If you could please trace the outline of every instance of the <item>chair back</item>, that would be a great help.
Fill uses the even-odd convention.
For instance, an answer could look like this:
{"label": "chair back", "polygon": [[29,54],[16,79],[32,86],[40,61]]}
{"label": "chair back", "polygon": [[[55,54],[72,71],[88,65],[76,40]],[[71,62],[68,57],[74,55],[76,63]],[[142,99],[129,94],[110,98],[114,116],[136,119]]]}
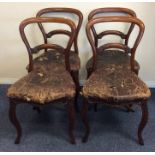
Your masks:
{"label": "chair back", "polygon": [[[29,18],[22,21],[19,27],[20,34],[23,41],[26,46],[29,56],[29,72],[33,70],[33,54],[37,53],[41,50],[46,49],[44,50],[51,49],[64,51],[61,53],[65,55],[65,63],[66,71],[67,69],[70,73],[69,53],[70,49],[76,36],[76,28],[75,24],[71,20],[62,18],[54,17],[43,17],[37,18],[33,17],[35,18]],[[61,46],[57,44],[50,44],[46,43],[39,45],[35,47],[31,47],[24,30],[25,30],[25,27],[31,24],[38,24],[41,23],[57,23],[57,28],[60,25],[64,24],[69,26],[71,30],[69,31],[68,32],[69,39],[67,44],[66,48],[64,48]]]}
{"label": "chair back", "polygon": [[[78,49],[77,40],[80,28],[81,28],[82,23],[83,19],[83,15],[82,15],[81,11],[77,10],[78,9],[68,8],[47,8],[43,9],[39,11],[38,12],[36,16],[37,17],[46,17],[47,15],[54,14],[55,17],[56,15],[56,13],[67,13],[69,14],[78,16],[78,23],[76,27],[76,36],[74,42],[74,50],[77,54],[78,53]],[[44,42],[46,43],[48,42],[48,38],[50,38],[57,34],[69,35],[69,33],[70,32],[59,29],[60,30],[54,30],[47,33],[45,30],[45,29],[41,23],[38,23],[38,25],[42,33],[44,38]],[[61,16],[64,17],[64,15]],[[74,23],[74,20],[73,21]]]}
{"label": "chair back", "polygon": [[[144,31],[145,27],[143,22],[139,19],[134,17],[118,16],[113,16],[109,17],[105,17],[95,18],[89,21],[88,22],[86,26],[86,33],[90,44],[92,48],[93,54],[93,70],[97,69],[96,68],[97,63],[96,60],[97,51],[102,50],[100,49],[104,50],[112,48],[115,48],[123,50],[131,55],[130,60],[131,68],[134,72],[135,65],[134,67],[135,57],[135,53],[138,46],[142,38]],[[139,30],[138,35],[137,35],[134,43],[132,48],[130,48],[126,45],[118,43],[110,43],[102,45],[98,48],[97,46],[96,48],[95,41],[93,39],[92,28],[95,24],[103,23],[115,22],[128,23],[133,24],[138,26]],[[114,33],[118,33],[118,31],[117,30],[113,30]]]}
{"label": "chair back", "polygon": [[[92,19],[97,18],[99,16],[100,18],[102,14],[103,17],[108,15],[109,17],[111,13],[113,17],[115,13],[116,14],[120,14],[117,16],[125,16],[136,17],[136,13],[132,10],[127,8],[113,7],[110,7],[106,8],[99,8],[91,11],[88,16],[88,21]],[[130,35],[134,28],[134,23],[132,23],[129,28],[127,33],[125,34],[119,31],[113,31],[111,30],[105,31],[99,34],[97,34],[95,27],[92,27],[92,30],[94,37],[96,48],[98,45],[98,40],[105,36],[110,35],[116,35],[120,37],[125,41],[125,45],[128,45],[128,43]]]}

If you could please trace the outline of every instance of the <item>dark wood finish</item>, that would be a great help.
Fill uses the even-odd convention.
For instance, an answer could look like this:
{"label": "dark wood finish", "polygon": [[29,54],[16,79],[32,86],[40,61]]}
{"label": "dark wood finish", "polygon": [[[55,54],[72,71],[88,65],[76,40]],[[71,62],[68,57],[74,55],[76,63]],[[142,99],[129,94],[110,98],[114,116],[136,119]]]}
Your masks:
{"label": "dark wood finish", "polygon": [[[78,9],[68,8],[46,8],[44,9],[43,9],[39,11],[38,12],[36,16],[37,17],[46,16],[46,14],[56,13],[68,13],[72,15],[73,15],[73,14],[78,16],[79,20],[78,19],[78,23],[76,27],[76,36],[74,42],[74,49],[77,54],[78,52],[77,38],[82,24],[83,19],[83,15],[82,15],[81,11],[77,10]],[[47,42],[47,38],[49,38],[56,34],[62,34],[69,35],[69,32],[67,31],[58,30],[56,31],[52,31],[47,34],[46,33],[46,32],[42,24],[40,23],[38,24],[41,31],[44,37],[44,40],[46,44]],[[55,14],[53,15],[56,16]]]}
{"label": "dark wood finish", "polygon": [[75,113],[74,100],[69,100],[67,105],[68,107],[68,112],[69,126],[69,130],[70,142],[71,144],[75,144],[76,143],[75,140],[74,134],[75,120]]}
{"label": "dark wood finish", "polygon": [[16,107],[17,103],[14,103],[10,100],[9,114],[9,118],[11,122],[15,127],[17,132],[17,136],[15,140],[15,144],[19,144],[20,142],[20,141],[22,134],[22,130],[19,122],[16,115]]}
{"label": "dark wood finish", "polygon": [[83,100],[83,104],[82,111],[81,113],[83,122],[85,126],[85,134],[83,138],[82,137],[82,141],[83,143],[87,142],[89,135],[90,131],[90,127],[89,126],[87,112],[88,112],[88,108],[89,104],[86,98],[84,96]]}
{"label": "dark wood finish", "polygon": [[[71,20],[62,18],[52,17],[53,18],[49,17],[43,17],[41,18],[30,18],[23,21],[20,25],[19,29],[20,31],[21,37],[23,41],[26,46],[29,56],[29,66],[28,70],[29,72],[33,70],[33,56],[32,58],[33,51],[34,49],[30,47],[30,45],[27,39],[24,31],[25,27],[29,24],[36,23],[51,23],[49,22],[58,23],[62,23],[67,25],[71,28],[71,32],[72,34],[69,41],[67,46],[65,50],[66,69],[70,72],[69,54],[70,49],[75,38],[76,34],[76,27],[75,25]],[[45,44],[38,47],[42,49],[44,48],[45,49],[49,48],[52,49],[57,47],[54,47],[59,45]]]}
{"label": "dark wood finish", "polygon": [[[114,13],[120,13],[125,15],[126,16],[136,17],[136,13],[132,10],[127,8],[113,7],[110,7],[106,8],[99,8],[91,11],[88,16],[88,21],[92,19],[97,18],[97,17],[99,14]],[[106,31],[101,33],[97,35],[96,31],[94,27],[92,27],[93,34],[95,39],[95,44],[97,48],[98,45],[98,39],[101,39],[103,36],[111,34],[120,36],[123,39],[125,39],[125,45],[128,45],[128,41],[131,33],[134,28],[134,24],[133,22],[130,26],[130,27],[127,34],[123,34],[122,32],[118,31]]]}
{"label": "dark wood finish", "polygon": [[115,48],[124,50],[124,52],[131,53],[131,49],[127,46],[123,44],[117,43],[109,43],[105,44],[101,46],[96,50],[98,51],[103,50],[103,51],[111,48]]}
{"label": "dark wood finish", "polygon": [[[30,45],[27,38],[25,33],[24,30],[27,25],[37,23],[52,23],[63,24],[61,23],[68,25],[71,29],[71,34],[66,48],[62,54],[64,54],[65,64],[63,73],[64,72],[66,75],[66,71],[69,75],[70,73],[70,68],[69,57],[70,53],[69,52],[76,35],[76,27],[74,23],[71,20],[62,18],[50,17],[42,17],[38,18],[31,18],[27,19],[22,22],[21,23],[19,28],[22,40],[26,46],[28,52],[29,58],[29,74],[20,80],[28,79],[38,71],[34,69],[33,64],[33,54],[43,49],[46,49],[63,50],[59,45],[51,44],[45,44],[39,45],[33,48]],[[17,132],[17,136],[15,142],[17,144],[19,144],[21,139],[22,131],[21,127],[18,120],[17,121],[16,112],[16,105],[18,104],[25,103],[29,105],[33,104],[33,106],[38,108],[44,105],[47,105],[52,103],[63,102],[67,103],[68,107],[67,108],[69,120],[69,135],[71,144],[75,143],[75,138],[73,133],[74,127],[75,116],[75,112],[73,104],[74,97],[75,96],[58,98],[49,100],[49,99],[42,102],[36,98],[36,102],[28,98],[23,96],[19,97],[12,96],[10,95],[12,90],[17,90],[13,87],[18,86],[17,82],[12,86],[10,87],[7,94],[10,100],[10,104],[9,115],[10,120],[15,127]],[[40,80],[36,78],[32,78],[32,82],[36,83],[39,85]],[[50,73],[50,70],[45,70],[46,74]],[[51,71],[55,69],[56,68],[51,68]],[[50,84],[48,84],[49,89],[50,88]],[[40,83],[41,86],[44,83]],[[59,71],[62,72],[62,70]],[[59,72],[55,73],[58,74],[58,73]],[[64,89],[60,90],[63,91],[63,90]],[[40,88],[39,86],[38,89]]]}
{"label": "dark wood finish", "polygon": [[75,105],[76,112],[79,112],[78,103],[78,98],[80,89],[79,80],[79,71],[77,70],[75,71],[71,71],[71,74],[74,81],[76,85],[76,89],[75,102],[74,101]]}
{"label": "dark wood finish", "polygon": [[[131,49],[131,68],[134,72],[135,65],[134,67],[135,63],[135,53],[138,46],[140,42],[144,32],[145,27],[144,26],[143,22],[136,18],[130,17],[116,16],[112,16],[110,17],[106,17],[96,18],[91,20],[87,23],[86,30],[88,39],[92,48],[93,54],[93,67],[92,65],[93,72],[96,68],[96,62],[97,64],[96,59],[97,49],[94,43],[93,38],[91,34],[91,30],[94,25],[98,23],[113,22],[121,22],[135,24],[139,27],[139,32],[134,44],[132,48]],[[118,48],[118,43],[116,46],[115,42],[111,47],[111,45],[107,47],[106,46],[106,50],[108,48]],[[121,45],[119,43],[119,49]]]}
{"label": "dark wood finish", "polygon": [[142,135],[143,130],[147,123],[148,119],[148,112],[147,101],[144,100],[142,104],[141,103],[142,116],[141,121],[139,125],[138,132],[138,140],[139,144],[144,145],[144,143]]}
{"label": "dark wood finish", "polygon": [[[150,91],[145,84],[139,79],[134,70],[134,65],[135,53],[138,46],[142,38],[144,31],[144,25],[142,21],[134,17],[110,16],[112,17],[109,17],[95,18],[89,21],[86,26],[86,31],[89,42],[92,48],[93,54],[93,71],[91,75],[86,82],[83,88],[83,95],[86,101],[83,102],[83,112],[82,114],[83,118],[83,122],[85,126],[86,130],[83,142],[86,142],[88,139],[89,131],[90,131],[88,122],[87,113],[88,101],[91,103],[102,103],[110,105],[129,106],[136,104],[141,106],[142,114],[142,118],[140,124],[138,128],[138,140],[139,144],[143,145],[144,144],[142,136],[142,132],[146,124],[148,119],[147,100],[148,99],[150,95]],[[92,28],[95,24],[101,23],[105,23],[106,22],[121,22],[130,23],[138,26],[139,28],[139,32],[137,36],[136,40],[132,48],[129,49],[126,45],[119,44],[117,43],[112,43],[101,46],[102,49],[117,48],[128,52],[131,54],[130,61],[131,69],[124,68],[121,66],[109,66],[107,69],[105,65],[102,69],[97,69],[97,63],[98,63],[96,59],[98,52],[97,48],[94,41],[93,42],[93,37],[91,32]],[[129,82],[122,81],[123,79],[128,81]],[[98,94],[95,96],[92,94],[94,93]],[[101,87],[97,86],[98,82]],[[88,92],[90,92],[91,93],[87,93],[87,89],[88,87]],[[95,87],[95,83],[97,87]],[[126,89],[126,93],[124,92]],[[118,81],[121,80],[122,82]],[[90,88],[92,87],[93,89]],[[135,94],[132,93],[134,92]]]}

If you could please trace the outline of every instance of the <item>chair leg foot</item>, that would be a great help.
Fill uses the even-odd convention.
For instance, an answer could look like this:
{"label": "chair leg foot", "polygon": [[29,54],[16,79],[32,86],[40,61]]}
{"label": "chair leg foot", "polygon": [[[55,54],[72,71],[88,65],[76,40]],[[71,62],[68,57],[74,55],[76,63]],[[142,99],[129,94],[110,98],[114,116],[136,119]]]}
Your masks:
{"label": "chair leg foot", "polygon": [[75,144],[76,143],[74,134],[75,120],[75,109],[74,105],[73,100],[69,100],[67,106],[68,104],[68,113],[69,127],[69,134],[70,142],[71,144]]}
{"label": "chair leg foot", "polygon": [[133,110],[133,106],[130,104],[125,107],[127,112],[136,112]]}
{"label": "chair leg foot", "polygon": [[36,106],[33,106],[33,110],[36,110],[40,115],[41,111],[40,107]]}
{"label": "chair leg foot", "polygon": [[82,118],[85,128],[85,134],[83,138],[82,139],[83,144],[84,143],[88,141],[89,133],[90,133],[90,129],[88,119],[87,113],[88,111],[88,102],[86,98],[84,98],[83,106],[82,111]]}
{"label": "chair leg foot", "polygon": [[84,137],[82,139],[82,143],[86,143],[88,140],[89,134],[87,133],[85,133]]}
{"label": "chair leg foot", "polygon": [[144,145],[144,143],[142,135],[143,130],[147,123],[148,119],[148,112],[147,101],[144,101],[141,105],[142,114],[141,121],[138,128],[138,141],[140,145]]}
{"label": "chair leg foot", "polygon": [[141,145],[144,145],[144,143],[143,139],[139,139],[139,142],[137,142]]}
{"label": "chair leg foot", "polygon": [[9,118],[11,122],[15,127],[16,128],[17,136],[15,140],[15,144],[19,144],[20,142],[20,141],[22,134],[22,130],[19,122],[16,116],[16,105],[18,104],[10,102],[9,114]]}

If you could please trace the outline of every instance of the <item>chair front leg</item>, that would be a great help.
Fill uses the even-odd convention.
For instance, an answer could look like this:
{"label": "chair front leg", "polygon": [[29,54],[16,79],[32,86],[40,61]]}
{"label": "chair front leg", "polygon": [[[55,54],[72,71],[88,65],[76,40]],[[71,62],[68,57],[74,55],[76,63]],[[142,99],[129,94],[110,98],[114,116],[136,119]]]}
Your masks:
{"label": "chair front leg", "polygon": [[11,122],[15,127],[16,128],[17,136],[15,140],[15,144],[19,144],[20,142],[20,141],[22,134],[22,130],[19,122],[16,116],[16,105],[18,104],[11,102],[13,101],[10,101],[9,114],[9,118]]}
{"label": "chair front leg", "polygon": [[86,98],[84,98],[84,100],[82,110],[82,118],[85,128],[85,134],[83,138],[82,139],[83,144],[84,143],[88,141],[89,133],[90,133],[90,129],[88,119],[87,112],[88,114],[88,102]]}
{"label": "chair front leg", "polygon": [[144,145],[144,143],[142,135],[143,130],[147,123],[148,119],[148,112],[147,101],[143,101],[141,105],[142,115],[141,121],[138,128],[138,141],[140,145]]}
{"label": "chair front leg", "polygon": [[75,100],[72,99],[68,100],[67,106],[69,107],[67,107],[68,113],[69,127],[69,134],[70,142],[71,144],[75,144],[76,143],[75,140],[74,132],[75,124],[75,110],[74,101]]}

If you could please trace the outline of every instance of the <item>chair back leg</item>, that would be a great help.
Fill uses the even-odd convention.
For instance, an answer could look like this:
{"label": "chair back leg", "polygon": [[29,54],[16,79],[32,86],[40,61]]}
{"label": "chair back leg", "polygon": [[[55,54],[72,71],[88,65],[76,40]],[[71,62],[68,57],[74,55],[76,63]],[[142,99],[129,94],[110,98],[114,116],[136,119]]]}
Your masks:
{"label": "chair back leg", "polygon": [[67,106],[68,113],[69,127],[69,132],[68,130],[69,134],[70,142],[71,144],[75,144],[76,143],[74,134],[75,122],[75,111],[74,100],[73,99],[69,99],[67,104],[68,108]]}
{"label": "chair back leg", "polygon": [[84,100],[82,110],[82,114],[81,112],[83,122],[85,127],[85,134],[83,138],[82,139],[83,144],[84,143],[88,141],[89,133],[90,133],[90,129],[88,119],[87,112],[88,114],[88,102],[86,98],[84,98]]}

